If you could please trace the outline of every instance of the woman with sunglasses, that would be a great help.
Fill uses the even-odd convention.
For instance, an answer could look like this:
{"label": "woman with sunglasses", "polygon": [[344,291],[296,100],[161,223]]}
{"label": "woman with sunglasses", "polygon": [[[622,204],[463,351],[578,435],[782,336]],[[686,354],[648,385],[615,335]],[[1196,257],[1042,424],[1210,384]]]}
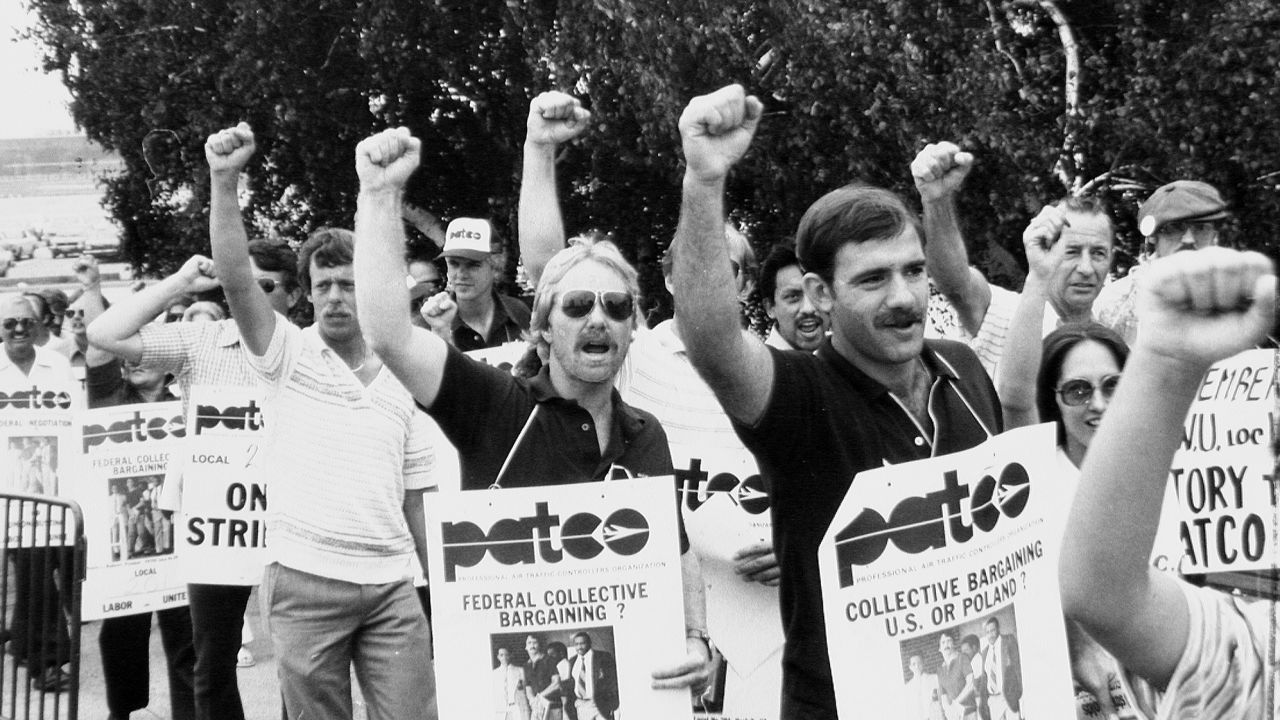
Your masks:
{"label": "woman with sunglasses", "polygon": [[[1117,333],[1095,322],[1070,323],[1057,328],[1041,340],[1042,323],[1050,280],[1063,262],[1071,262],[1065,243],[1056,242],[1045,225],[1033,223],[1023,235],[1029,271],[1018,305],[1010,321],[1003,359],[997,369],[996,381],[1007,429],[1044,422],[1054,422],[1057,428],[1058,468],[1062,479],[1063,507],[1068,506],[1085,456],[1120,379],[1130,349]],[[1110,686],[1112,679],[1124,677],[1114,659],[1074,622],[1067,620],[1067,633],[1075,685],[1093,696],[1107,719],[1119,717]],[[1146,686],[1124,687],[1124,702],[1137,717],[1150,717],[1153,704]],[[1082,703],[1076,707],[1081,720],[1087,717]]]}

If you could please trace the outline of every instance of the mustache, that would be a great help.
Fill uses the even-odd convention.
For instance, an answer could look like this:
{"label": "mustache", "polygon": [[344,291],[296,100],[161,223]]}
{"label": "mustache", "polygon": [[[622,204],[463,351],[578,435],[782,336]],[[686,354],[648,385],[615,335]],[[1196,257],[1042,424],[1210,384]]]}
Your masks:
{"label": "mustache", "polygon": [[875,322],[877,326],[894,325],[901,325],[917,323],[923,323],[925,316],[924,311],[916,308],[894,308],[883,312],[877,315]]}

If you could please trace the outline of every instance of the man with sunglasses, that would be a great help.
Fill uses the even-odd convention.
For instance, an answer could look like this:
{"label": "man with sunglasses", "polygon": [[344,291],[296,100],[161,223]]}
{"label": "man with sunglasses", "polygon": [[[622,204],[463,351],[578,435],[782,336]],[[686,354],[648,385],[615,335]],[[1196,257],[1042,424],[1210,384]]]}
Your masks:
{"label": "man with sunglasses", "polygon": [[1137,315],[1138,280],[1146,261],[1166,257],[1181,251],[1195,250],[1218,245],[1222,223],[1230,217],[1226,202],[1216,188],[1204,182],[1180,180],[1162,186],[1153,192],[1140,207],[1137,215],[1139,230],[1145,238],[1144,263],[1131,268],[1128,274],[1105,287],[1096,302],[1098,321],[1113,329],[1132,346],[1136,341],[1139,319]]}
{"label": "man with sunglasses", "polygon": [[762,114],[762,103],[736,84],[690,101],[679,121],[686,165],[680,218],[673,247],[676,318],[688,331],[684,337],[690,359],[717,396],[744,445],[754,453],[770,493],[774,540],[782,573],[780,600],[785,636],[781,715],[784,720],[824,720],[837,715],[832,669],[829,664],[817,550],[858,471],[970,449],[1001,430],[998,398],[976,355],[961,343],[923,339],[928,288],[921,231],[916,217],[894,193],[854,184],[832,191],[809,206],[796,233],[797,255],[805,271],[804,289],[831,318],[832,335],[814,354],[777,350],[740,329],[723,225],[726,176],[748,150]]}
{"label": "man with sunglasses", "polygon": [[[35,687],[46,692],[67,690],[69,678],[61,673],[60,666],[70,660],[68,629],[62,607],[66,599],[58,589],[69,587],[71,576],[70,555],[47,548],[20,548],[7,551],[14,564],[14,603],[7,632],[10,636],[9,653],[26,667]],[[67,359],[60,353],[35,345],[43,321],[29,296],[7,295],[0,298],[0,337],[5,352],[0,353],[0,387],[6,391],[38,389],[45,392],[65,392],[80,397]],[[11,477],[11,485],[20,489]]]}
{"label": "man with sunglasses", "polygon": [[[717,398],[688,360],[681,324],[672,318],[637,333],[615,383],[625,402],[655,415],[667,431],[672,458],[681,481],[681,513],[706,582],[708,634],[727,663],[721,709],[724,714],[776,719],[781,683],[782,630],[778,618],[778,565],[770,537],[768,506],[755,460],[737,437]],[[576,138],[590,116],[575,97],[549,90],[531,102],[519,207],[521,250],[529,276],[536,281],[546,260],[566,245],[553,159],[560,144]],[[740,302],[750,293],[755,257],[747,238],[729,223],[724,224],[736,294]],[[660,265],[668,292],[672,286],[673,253],[666,252]],[[753,537],[727,552],[721,537],[739,534]],[[757,629],[749,637],[739,631],[744,625]]]}
{"label": "man with sunglasses", "polygon": [[[233,319],[205,323],[151,322],[176,303],[218,288],[220,284],[211,259],[199,255],[189,258],[176,273],[118,301],[87,326],[89,343],[141,368],[171,373],[180,387],[185,416],[193,385],[256,386],[256,379],[245,359],[240,334]],[[194,680],[196,716],[199,720],[243,720],[244,714],[237,678],[237,656],[240,650],[243,617],[253,586],[188,583],[187,590],[193,626],[193,643],[196,655]],[[287,315],[299,299],[296,254],[285,244],[258,239],[249,244],[251,270],[275,312]]]}
{"label": "man with sunglasses", "polygon": [[[356,290],[361,321],[376,352],[440,426],[459,453],[462,490],[601,481],[619,472],[634,476],[661,476],[673,473],[665,434],[653,416],[625,405],[612,383],[627,354],[637,322],[638,275],[610,242],[573,246],[554,256],[543,271],[535,297],[529,337],[545,365],[536,377],[526,380],[467,357],[432,332],[413,327],[404,316],[409,294],[394,281],[404,276],[404,231],[400,216],[404,185],[418,166],[420,142],[401,127],[366,138],[355,150],[360,185],[356,218]],[[654,671],[654,687],[705,687],[709,650],[700,634],[687,640],[688,655],[678,663]],[[703,629],[702,584],[692,554],[684,552],[685,612],[691,628]]]}

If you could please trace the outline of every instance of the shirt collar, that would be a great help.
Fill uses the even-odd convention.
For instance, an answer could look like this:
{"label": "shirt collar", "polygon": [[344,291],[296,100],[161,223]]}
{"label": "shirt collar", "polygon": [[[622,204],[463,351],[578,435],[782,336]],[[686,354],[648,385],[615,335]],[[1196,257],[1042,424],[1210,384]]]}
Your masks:
{"label": "shirt collar", "polygon": [[[647,421],[635,412],[630,406],[623,402],[617,388],[611,388],[611,399],[614,421],[622,432],[624,439],[629,440],[637,436],[644,428]],[[529,387],[535,402],[561,403],[575,407],[581,407],[576,400],[562,397],[557,392],[550,378],[549,365],[544,365],[536,376],[529,381]]]}
{"label": "shirt collar", "polygon": [[[815,353],[818,357],[826,362],[857,389],[861,393],[867,396],[879,398],[889,393],[887,388],[857,367],[834,349],[831,337],[827,337]],[[925,341],[920,357],[932,377],[945,377],[952,381],[958,380],[958,374],[949,362],[931,348],[930,341]]]}
{"label": "shirt collar", "polygon": [[230,347],[239,343],[241,339],[240,333],[238,327],[233,319],[220,320],[215,342],[218,347]]}
{"label": "shirt collar", "polygon": [[[50,360],[50,351],[42,347],[35,347],[35,355],[32,367],[51,368],[52,364]],[[0,349],[0,372],[11,367],[15,367],[15,363],[11,360],[7,353]]]}

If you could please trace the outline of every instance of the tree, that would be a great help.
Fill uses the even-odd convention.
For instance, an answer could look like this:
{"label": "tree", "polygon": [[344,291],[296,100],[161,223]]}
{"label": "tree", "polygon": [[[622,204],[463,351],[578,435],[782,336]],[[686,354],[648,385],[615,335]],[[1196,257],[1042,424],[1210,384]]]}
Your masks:
{"label": "tree", "polygon": [[[1238,243],[1275,252],[1280,212],[1280,89],[1274,69],[1280,60],[1280,10],[1267,0],[965,0],[820,1],[814,0],[433,0],[309,0],[305,2],[128,0],[73,4],[65,0],[31,0],[41,20],[33,33],[47,45],[46,68],[62,73],[75,100],[73,110],[90,137],[123,155],[128,170],[108,183],[108,203],[126,228],[125,251],[144,269],[165,270],[204,243],[205,180],[201,144],[207,133],[243,119],[252,123],[262,141],[244,201],[259,231],[297,240],[321,224],[350,225],[354,204],[350,150],[361,137],[388,124],[407,124],[424,142],[424,164],[408,189],[411,200],[442,215],[485,214],[511,230],[525,112],[534,93],[553,87],[580,95],[595,113],[594,132],[562,153],[560,167],[569,229],[609,230],[640,268],[649,294],[661,295],[656,261],[675,231],[681,167],[675,122],[688,97],[739,81],[766,101],[766,116],[752,151],[730,181],[729,206],[760,248],[789,237],[804,209],[823,192],[852,180],[881,184],[913,197],[907,164],[924,142],[949,138],[980,158],[960,201],[972,257],[997,283],[1020,283],[1020,231],[1040,206],[1077,187],[1101,192],[1118,208],[1122,267],[1133,261],[1140,247],[1131,216],[1151,188],[1178,177],[1202,178],[1220,187],[1236,209]],[[149,167],[140,148],[149,131],[164,153]]]}

